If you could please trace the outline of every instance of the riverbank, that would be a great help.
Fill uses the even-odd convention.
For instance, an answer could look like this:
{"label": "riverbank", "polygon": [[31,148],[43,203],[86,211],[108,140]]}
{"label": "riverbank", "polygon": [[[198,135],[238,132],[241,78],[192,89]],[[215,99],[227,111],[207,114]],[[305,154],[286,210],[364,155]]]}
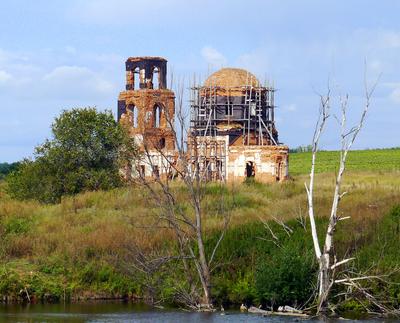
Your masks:
{"label": "riverbank", "polygon": [[[172,260],[150,276],[134,265],[138,250],[149,259],[176,254],[171,230],[156,225],[154,215],[158,209],[150,203],[144,191],[132,186],[105,192],[91,192],[65,198],[58,205],[43,205],[32,201],[24,202],[12,200],[3,193],[0,198],[0,234],[2,241],[0,252],[0,295],[4,301],[79,301],[96,298],[146,299],[173,305],[179,303],[179,293],[187,287],[183,277],[182,262]],[[231,218],[228,230],[216,254],[212,288],[216,304],[266,304],[272,299],[285,305],[298,305],[306,302],[313,290],[316,269],[307,219],[307,208],[304,185],[308,175],[300,173],[287,183],[266,185],[258,183],[245,183],[232,186],[208,185],[203,203],[206,247],[210,250],[217,240],[223,214],[229,214]],[[393,207],[400,204],[400,171],[383,169],[379,171],[348,171],[343,188],[349,192],[341,206],[342,214],[350,215],[351,219],[338,226],[336,249],[339,257],[351,255],[357,257],[348,269],[378,274],[392,272],[397,268],[399,256],[399,232],[400,210]],[[332,172],[318,173],[315,200],[320,230],[329,213],[334,176]],[[371,291],[396,306],[400,303],[400,285],[371,282]],[[342,310],[363,311],[363,300],[348,299],[340,304]],[[187,193],[178,183],[175,188],[180,201],[184,205]],[[400,276],[395,271],[387,280],[400,283]],[[284,230],[277,222],[282,221],[290,228],[290,233]],[[261,220],[269,223],[269,229],[262,224]]]}

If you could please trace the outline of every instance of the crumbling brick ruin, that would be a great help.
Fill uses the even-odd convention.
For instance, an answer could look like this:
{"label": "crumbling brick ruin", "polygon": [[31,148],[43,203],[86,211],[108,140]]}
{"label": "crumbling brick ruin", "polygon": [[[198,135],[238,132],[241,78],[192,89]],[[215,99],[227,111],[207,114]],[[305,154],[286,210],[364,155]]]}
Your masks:
{"label": "crumbling brick ruin", "polygon": [[[173,120],[175,111],[175,96],[174,92],[166,88],[167,62],[164,58],[158,57],[132,57],[127,59],[126,64],[126,90],[119,94],[118,103],[118,120],[129,128],[130,135],[134,137],[142,152],[145,148],[151,160],[150,162],[144,157],[138,168],[145,176],[153,176],[165,173],[169,163],[164,159],[166,158],[174,160],[176,158],[175,145],[175,139],[168,120]],[[136,172],[136,166],[131,171]]]}
{"label": "crumbling brick ruin", "polygon": [[[190,108],[191,115],[189,135],[187,139],[189,159],[197,156],[201,172],[207,180],[234,181],[252,178],[264,182],[284,181],[288,176],[288,147],[279,143],[274,117],[274,97],[275,91],[272,86],[262,86],[254,75],[244,70],[235,68],[224,68],[212,74],[202,85],[194,85],[191,89]],[[141,148],[150,147],[151,164],[144,158],[140,162],[139,172],[148,177],[170,172],[169,165],[177,159],[174,134],[168,121],[174,119],[175,109],[175,97],[174,92],[166,88],[167,61],[159,57],[131,57],[126,62],[126,90],[120,93],[118,103],[118,120],[129,126],[130,132]]]}
{"label": "crumbling brick ruin", "polygon": [[202,85],[192,87],[191,104],[191,138],[192,146],[195,146],[203,160],[201,164],[207,177],[212,180],[236,181],[251,178],[264,182],[282,181],[288,178],[288,147],[279,143],[274,118],[274,99],[275,89],[270,86],[262,86],[254,75],[242,69],[234,68],[224,68],[212,74]]}

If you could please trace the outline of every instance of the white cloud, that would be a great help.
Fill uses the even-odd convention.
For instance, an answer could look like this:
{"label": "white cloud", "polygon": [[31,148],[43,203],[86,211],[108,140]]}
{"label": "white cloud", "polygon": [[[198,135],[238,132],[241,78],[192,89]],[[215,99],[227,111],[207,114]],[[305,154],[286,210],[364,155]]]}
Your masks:
{"label": "white cloud", "polygon": [[390,95],[389,93],[388,97],[392,102],[396,104],[400,104],[400,83],[398,82],[383,82],[382,85],[385,88],[390,91]]}
{"label": "white cloud", "polygon": [[[253,73],[261,72],[264,73],[270,70],[269,65],[267,51],[265,48],[258,48],[250,52],[246,53],[239,56],[237,60],[236,65],[247,69]],[[262,75],[263,80],[267,75]],[[268,75],[268,79],[272,76]]]}
{"label": "white cloud", "polygon": [[206,46],[202,48],[201,53],[202,57],[206,60],[207,63],[215,67],[219,67],[223,66],[227,64],[227,60],[224,55],[214,48],[210,46]]}
{"label": "white cloud", "polygon": [[289,112],[293,112],[297,110],[297,105],[293,103],[291,104],[290,104],[283,106],[284,110],[285,110]]}
{"label": "white cloud", "polygon": [[374,72],[377,73],[381,73],[384,67],[384,63],[383,65],[382,61],[375,59],[368,63],[368,67]]}
{"label": "white cloud", "polygon": [[77,49],[75,47],[71,46],[66,46],[65,49],[66,53],[70,54],[71,55],[76,55],[77,53]]}
{"label": "white cloud", "polygon": [[58,97],[68,97],[75,98],[101,96],[102,97],[112,95],[115,88],[114,84],[105,79],[100,75],[85,67],[73,66],[59,66],[54,69],[43,77],[43,85],[46,86],[48,94],[56,95]]}
{"label": "white cloud", "polygon": [[23,52],[7,51],[0,48],[0,85],[2,92],[7,98],[37,100],[55,100],[59,101],[66,100],[84,101],[91,102],[115,97],[117,90],[117,81],[115,67],[117,62],[122,63],[123,59],[112,53],[102,53],[80,52],[74,47],[67,46],[57,50],[48,49],[37,52]]}
{"label": "white cloud", "polygon": [[400,85],[399,83],[398,87],[393,90],[390,95],[391,100],[396,103],[400,104]]}
{"label": "white cloud", "polygon": [[167,1],[163,0],[152,0],[150,5],[148,0],[115,0],[111,1],[107,0],[81,0],[76,2],[76,6],[71,9],[70,16],[75,19],[76,17],[83,22],[86,22],[100,24],[126,24],[138,22],[148,22],[149,17],[153,16],[162,10],[163,12],[170,8],[171,11],[171,5],[177,0],[171,0]]}
{"label": "white cloud", "polygon": [[90,70],[84,67],[72,66],[59,66],[43,77],[44,80],[47,81],[58,83],[68,81],[75,81],[81,79],[81,78],[89,75],[92,74]]}
{"label": "white cloud", "polygon": [[12,78],[11,74],[7,73],[6,71],[0,70],[0,84],[4,84],[11,80]]}
{"label": "white cloud", "polygon": [[400,34],[399,32],[387,31],[383,31],[382,33],[381,31],[381,36],[382,42],[386,47],[391,48],[400,48]]}
{"label": "white cloud", "polygon": [[90,53],[92,54],[88,54],[84,55],[89,60],[98,62],[105,65],[112,65],[114,69],[116,64],[117,66],[121,64],[125,61],[126,57],[116,54],[111,53],[111,54],[96,53],[96,54]]}
{"label": "white cloud", "polygon": [[18,52],[13,52],[4,50],[0,48],[0,65],[3,65],[12,62],[24,62],[28,61],[28,57]]}

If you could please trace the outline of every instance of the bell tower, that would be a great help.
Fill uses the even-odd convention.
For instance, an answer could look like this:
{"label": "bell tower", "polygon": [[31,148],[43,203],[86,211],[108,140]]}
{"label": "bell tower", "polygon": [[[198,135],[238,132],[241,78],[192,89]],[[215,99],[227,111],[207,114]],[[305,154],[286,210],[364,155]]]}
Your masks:
{"label": "bell tower", "polygon": [[145,144],[148,149],[153,149],[167,151],[175,149],[175,139],[170,125],[173,124],[175,109],[175,93],[167,88],[167,60],[160,57],[129,57],[125,63],[126,75],[126,84],[125,91],[120,92],[118,100],[118,121],[128,126],[130,135],[134,137],[138,145],[143,149]]}

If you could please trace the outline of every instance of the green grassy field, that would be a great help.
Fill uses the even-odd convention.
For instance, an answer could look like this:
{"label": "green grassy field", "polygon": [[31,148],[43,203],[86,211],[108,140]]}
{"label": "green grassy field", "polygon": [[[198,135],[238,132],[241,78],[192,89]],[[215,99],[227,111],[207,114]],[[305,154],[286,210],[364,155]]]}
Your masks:
{"label": "green grassy field", "polygon": [[[353,171],[387,171],[400,170],[400,148],[393,148],[391,149],[356,150],[349,152],[347,164],[347,169]],[[302,152],[300,153],[294,153],[290,154],[289,172],[292,175],[306,174],[310,172],[311,156],[311,152]],[[329,172],[333,172],[337,170],[338,166],[338,162],[340,155],[338,151],[320,151],[317,156],[316,173]]]}

